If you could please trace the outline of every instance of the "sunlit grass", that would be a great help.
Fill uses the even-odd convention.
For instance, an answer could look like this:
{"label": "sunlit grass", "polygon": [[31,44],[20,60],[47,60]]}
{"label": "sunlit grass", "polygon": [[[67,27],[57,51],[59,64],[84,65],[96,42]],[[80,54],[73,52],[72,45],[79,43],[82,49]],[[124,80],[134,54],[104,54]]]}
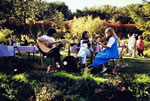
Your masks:
{"label": "sunlit grass", "polygon": [[[74,73],[60,72],[58,72],[51,75],[56,76],[67,78],[68,78],[76,80],[80,80],[89,79],[94,80],[97,84],[106,82],[107,81],[109,80],[103,77],[97,77],[92,75],[94,74],[90,74],[90,73],[86,71],[84,72],[80,74],[82,75],[79,75]],[[85,70],[86,70],[86,69],[85,68]]]}
{"label": "sunlit grass", "polygon": [[5,78],[8,76],[5,74],[0,73],[0,79]]}
{"label": "sunlit grass", "polygon": [[14,79],[26,82],[28,82],[27,76],[24,72],[23,74],[17,74],[12,77]]}
{"label": "sunlit grass", "polygon": [[134,77],[135,75],[135,80],[134,81],[138,83],[150,83],[150,76],[147,74],[135,74]]}

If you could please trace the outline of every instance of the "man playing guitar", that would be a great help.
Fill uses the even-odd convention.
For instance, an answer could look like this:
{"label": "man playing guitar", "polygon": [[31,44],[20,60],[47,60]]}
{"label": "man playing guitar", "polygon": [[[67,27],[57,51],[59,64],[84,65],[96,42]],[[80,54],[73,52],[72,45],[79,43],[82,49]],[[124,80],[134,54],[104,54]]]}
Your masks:
{"label": "man playing guitar", "polygon": [[[56,42],[54,36],[54,35],[56,32],[55,28],[52,28],[52,27],[48,29],[47,35],[42,35],[41,37],[37,37],[39,38],[37,39],[39,47],[43,52],[43,53],[47,54],[45,55],[49,57],[54,57],[54,60],[56,64],[57,69],[58,68],[60,68],[60,50],[59,52],[60,48],[60,45],[56,46],[56,44],[52,44],[53,43],[55,43]],[[43,48],[39,45],[42,45],[39,43],[43,43],[45,46],[43,47],[47,46],[45,47],[49,48],[49,52],[45,52],[41,49]],[[50,45],[51,43],[52,45]]]}

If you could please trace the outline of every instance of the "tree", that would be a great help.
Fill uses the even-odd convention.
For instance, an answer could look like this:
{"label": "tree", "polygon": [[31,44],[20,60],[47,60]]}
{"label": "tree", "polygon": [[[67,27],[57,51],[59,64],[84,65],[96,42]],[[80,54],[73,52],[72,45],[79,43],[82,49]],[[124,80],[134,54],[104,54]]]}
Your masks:
{"label": "tree", "polygon": [[116,7],[112,7],[111,5],[102,5],[104,6],[100,6],[98,9],[100,10],[101,14],[100,18],[102,19],[106,19],[107,20],[112,19],[112,15],[113,17],[115,10],[116,12],[115,8],[116,10]]}
{"label": "tree", "polygon": [[116,8],[116,10],[112,18],[117,22],[120,22],[122,24],[133,24],[134,23],[132,19],[129,15],[129,12],[127,7],[122,7],[124,8]]}
{"label": "tree", "polygon": [[17,18],[18,19],[24,23],[25,24],[26,24],[26,20],[29,18],[31,18],[33,20],[39,20],[36,18],[40,17],[44,17],[44,12],[47,8],[46,9],[47,5],[41,0],[18,0],[20,1],[16,0],[15,0],[14,5],[14,9],[12,9],[13,17]]}
{"label": "tree", "polygon": [[65,20],[69,20],[73,18],[71,10],[69,10],[69,7],[63,2],[54,2],[52,3],[48,3],[48,11],[45,13],[47,13],[47,17],[51,17],[50,16],[55,14],[57,11],[62,13],[64,16],[64,20],[67,19]]}
{"label": "tree", "polygon": [[150,2],[146,4],[144,4],[143,7],[142,5],[140,9],[139,7],[139,11],[130,10],[130,15],[137,25],[136,27],[140,30],[145,32],[143,32],[143,37],[146,39],[150,38]]}
{"label": "tree", "polygon": [[13,7],[13,0],[0,0],[0,20],[4,20],[8,19],[11,15],[11,10]]}
{"label": "tree", "polygon": [[98,17],[93,19],[92,16],[88,16],[86,17],[81,17],[75,20],[72,25],[71,30],[71,32],[69,36],[67,37],[71,36],[70,37],[69,39],[74,40],[78,40],[78,42],[81,38],[82,34],[82,32],[86,30],[89,31],[91,37],[93,37],[97,35],[98,34],[103,34],[103,31],[105,30],[103,30],[105,27],[103,23],[105,22],[98,18]]}
{"label": "tree", "polygon": [[76,9],[75,13],[73,15],[78,18],[81,17],[85,16],[84,15],[82,11],[83,10]]}

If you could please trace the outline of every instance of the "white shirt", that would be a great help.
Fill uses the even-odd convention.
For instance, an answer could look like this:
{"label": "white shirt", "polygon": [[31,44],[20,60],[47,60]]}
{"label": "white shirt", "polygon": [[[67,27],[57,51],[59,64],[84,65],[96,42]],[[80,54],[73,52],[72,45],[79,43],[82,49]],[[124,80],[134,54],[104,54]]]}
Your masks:
{"label": "white shirt", "polygon": [[55,41],[54,37],[50,37],[46,35],[43,35],[37,39],[41,41],[46,41],[50,43],[52,42],[56,42]]}
{"label": "white shirt", "polygon": [[110,37],[108,41],[107,46],[111,48],[112,46],[115,42],[115,41],[114,37]]}
{"label": "white shirt", "polygon": [[135,37],[131,37],[130,42],[131,43],[129,43],[132,48],[135,48],[136,46],[136,38]]}
{"label": "white shirt", "polygon": [[[83,40],[81,40],[80,43],[80,45],[86,48],[88,47],[87,43],[83,43]],[[90,44],[91,44],[89,48],[92,52],[93,50],[92,43],[92,39],[89,39]]]}

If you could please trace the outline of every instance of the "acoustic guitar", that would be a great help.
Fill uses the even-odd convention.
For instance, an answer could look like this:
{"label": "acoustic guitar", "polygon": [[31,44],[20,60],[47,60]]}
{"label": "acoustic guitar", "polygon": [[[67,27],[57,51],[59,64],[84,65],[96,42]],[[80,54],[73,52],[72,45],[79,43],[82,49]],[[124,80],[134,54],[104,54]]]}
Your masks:
{"label": "acoustic guitar", "polygon": [[51,43],[48,45],[44,43],[37,40],[38,47],[42,50],[41,51],[47,54],[47,53],[51,53],[52,52],[54,48],[58,47],[60,44],[61,43],[67,42],[66,41],[66,40],[59,41]]}

